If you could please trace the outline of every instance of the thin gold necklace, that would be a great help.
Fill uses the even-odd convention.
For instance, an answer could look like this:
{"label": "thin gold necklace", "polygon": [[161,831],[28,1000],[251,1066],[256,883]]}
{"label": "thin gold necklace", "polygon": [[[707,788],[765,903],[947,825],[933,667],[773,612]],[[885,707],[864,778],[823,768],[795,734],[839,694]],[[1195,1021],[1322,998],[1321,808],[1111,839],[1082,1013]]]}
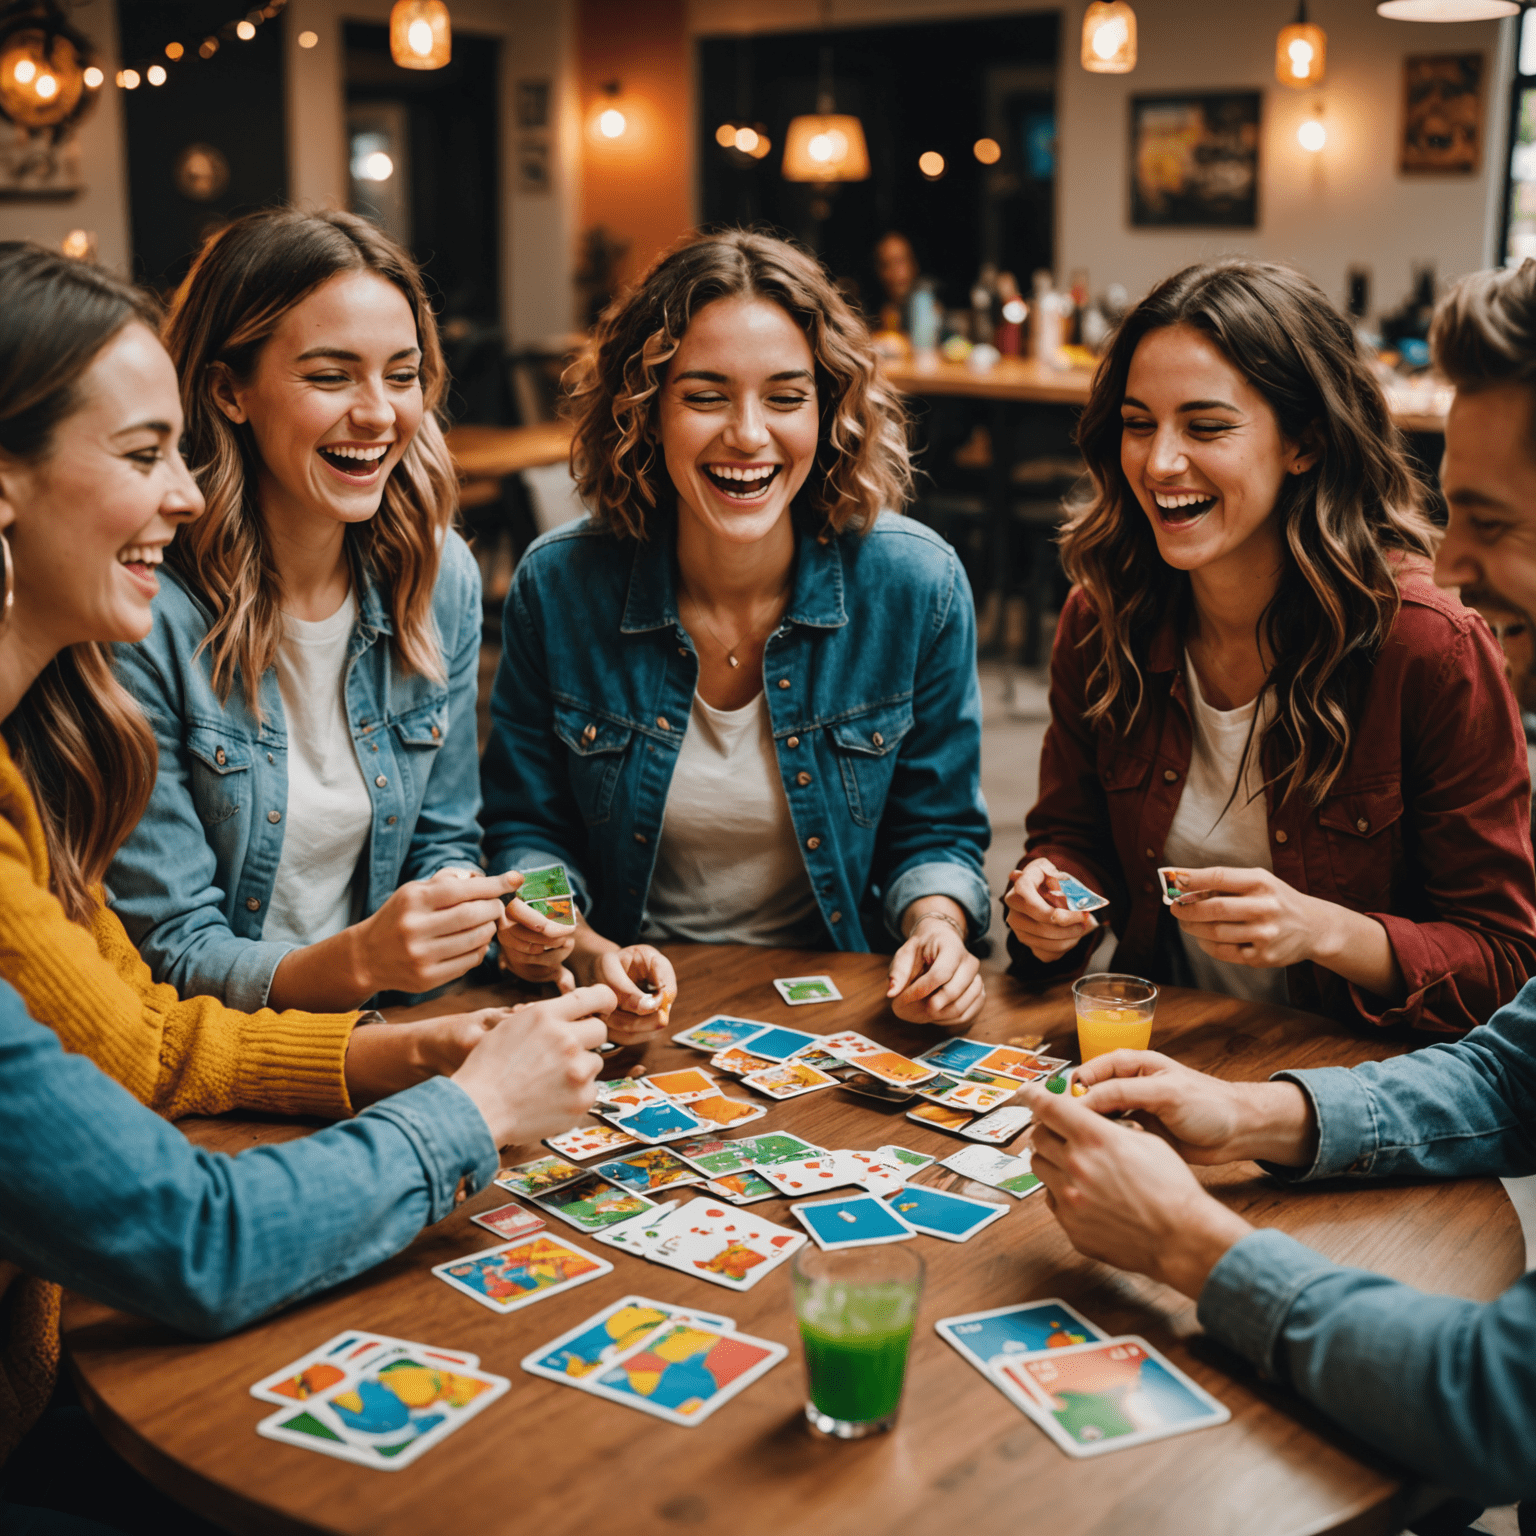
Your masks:
{"label": "thin gold necklace", "polygon": [[[752,631],[738,639],[734,645],[727,644],[705,615],[701,607],[685,587],[680,587],[680,594],[694,612],[716,643],[725,652],[728,665],[734,669],[741,665],[735,651],[756,640],[758,632]],[[786,583],[775,598],[775,606],[781,603],[788,593],[790,583]],[[763,629],[764,634],[778,622],[779,613]]]}

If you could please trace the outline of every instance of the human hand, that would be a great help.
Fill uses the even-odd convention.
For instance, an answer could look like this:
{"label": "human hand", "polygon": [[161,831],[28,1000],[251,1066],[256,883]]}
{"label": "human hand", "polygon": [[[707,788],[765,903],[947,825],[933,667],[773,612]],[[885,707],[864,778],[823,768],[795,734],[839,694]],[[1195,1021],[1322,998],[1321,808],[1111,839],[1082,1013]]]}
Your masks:
{"label": "human hand", "polygon": [[1186,894],[1175,899],[1171,911],[1185,933],[1196,940],[1206,953],[1225,962],[1257,968],[1274,968],[1320,959],[1330,942],[1333,919],[1339,910],[1335,905],[1304,894],[1266,870],[1258,868],[1234,869],[1217,867],[1176,872],[1175,881]]}
{"label": "human hand", "polygon": [[[558,923],[536,911],[522,900],[514,898],[502,911],[498,919],[497,937],[500,949],[500,966],[523,980],[537,984],[554,983],[561,993],[572,991],[576,981],[565,963],[575,948],[576,930],[574,926]],[[521,888],[524,876],[512,870],[504,878],[515,883],[513,890]]]}
{"label": "human hand", "polygon": [[1087,933],[1100,925],[1092,913],[1074,913],[1067,909],[1051,883],[1063,874],[1049,859],[1037,858],[1012,873],[1004,899],[1008,912],[1007,925],[1040,962],[1049,963],[1070,952]]}
{"label": "human hand", "polygon": [[471,1051],[513,1009],[496,1007],[402,1023],[383,1022],[358,1025],[349,1037],[344,1070],[349,1100],[354,1110],[436,1075],[452,1075]]}
{"label": "human hand", "polygon": [[516,888],[505,876],[484,876],[446,868],[425,881],[411,881],[399,887],[377,911],[348,930],[361,996],[387,989],[413,993],[429,991],[459,977],[482,960],[503,916],[501,896]]}
{"label": "human hand", "polygon": [[669,1023],[671,1006],[678,994],[674,967],[659,950],[648,944],[635,944],[627,947],[591,952],[578,960],[583,982],[611,987],[617,999],[617,1008],[608,1021],[608,1035],[615,1043],[625,1046],[645,1043],[660,1033]]}
{"label": "human hand", "polygon": [[510,1145],[528,1145],[571,1127],[592,1106],[601,1059],[594,1051],[607,1034],[603,1016],[611,1013],[617,1000],[606,986],[580,988],[553,1000],[541,1001],[509,1011],[474,1048],[451,1078],[475,1101],[498,1148]]}
{"label": "human hand", "polygon": [[1228,1082],[1200,1073],[1154,1051],[1117,1050],[1093,1058],[1075,1071],[1074,1082],[1087,1090],[1077,1103],[1102,1114],[1132,1112],[1143,1125],[1170,1143],[1188,1163],[1209,1165],[1248,1160],[1263,1160],[1294,1167],[1307,1167],[1315,1159],[1318,1133],[1315,1116],[1307,1095],[1294,1082]]}
{"label": "human hand", "polygon": [[1214,1264],[1252,1227],[1208,1195],[1172,1146],[1131,1123],[1108,1120],[1087,1106],[1086,1099],[1054,1094],[1029,1084],[1019,1098],[1035,1114],[1030,1134],[1033,1149],[1032,1168],[1046,1188],[1048,1202],[1074,1247],[1088,1257],[1140,1272],[1197,1298]]}
{"label": "human hand", "polygon": [[931,913],[918,918],[908,937],[891,960],[887,993],[894,1014],[910,1023],[962,1025],[970,1022],[980,1011],[986,995],[977,958],[967,950],[964,940],[951,923]]}

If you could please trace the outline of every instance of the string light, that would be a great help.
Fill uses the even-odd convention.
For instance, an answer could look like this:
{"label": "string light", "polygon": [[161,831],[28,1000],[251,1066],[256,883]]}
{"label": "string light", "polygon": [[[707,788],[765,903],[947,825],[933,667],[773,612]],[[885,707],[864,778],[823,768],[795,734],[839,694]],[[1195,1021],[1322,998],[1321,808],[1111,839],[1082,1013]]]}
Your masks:
{"label": "string light", "polygon": [[996,140],[989,137],[985,137],[977,140],[973,147],[973,153],[978,162],[984,165],[994,165],[1000,160],[1002,151],[1000,146]]}
{"label": "string light", "polygon": [[155,64],[148,67],[146,71],[146,79],[151,86],[162,86],[167,80],[167,71],[160,64]]}
{"label": "string light", "polygon": [[166,57],[173,61],[178,61],[183,57],[185,50],[181,43],[173,41],[167,44],[164,50]]}
{"label": "string light", "polygon": [[92,90],[98,89],[104,82],[105,76],[102,70],[95,66],[90,66],[83,72],[83,80],[86,87]]}
{"label": "string light", "polygon": [[937,152],[931,150],[925,152],[919,156],[918,163],[919,168],[924,177],[930,180],[939,179],[945,172],[945,161],[943,156]]}
{"label": "string light", "polygon": [[236,35],[242,41],[250,41],[256,36],[256,27],[248,20],[241,20],[236,26]]}
{"label": "string light", "polygon": [[306,30],[299,33],[297,40],[299,48],[312,49],[317,46],[319,39],[318,34],[311,30]]}
{"label": "string light", "polygon": [[128,90],[134,90],[141,84],[141,78],[138,72],[132,69],[125,69],[117,73],[116,82],[119,87]]}

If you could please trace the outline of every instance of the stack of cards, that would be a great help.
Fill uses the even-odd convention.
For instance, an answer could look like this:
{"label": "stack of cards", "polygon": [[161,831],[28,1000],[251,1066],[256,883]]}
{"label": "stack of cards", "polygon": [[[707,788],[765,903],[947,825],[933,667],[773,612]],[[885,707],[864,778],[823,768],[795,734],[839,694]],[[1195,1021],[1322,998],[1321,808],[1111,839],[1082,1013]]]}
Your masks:
{"label": "stack of cards", "polygon": [[252,1386],[251,1395],[280,1407],[256,1426],[260,1436],[381,1470],[394,1470],[408,1465],[507,1391],[510,1381],[479,1369],[478,1357],[370,1333],[344,1333]]}
{"label": "stack of cards", "polygon": [[566,869],[561,863],[523,871],[523,884],[514,895],[548,920],[567,925],[574,925],[573,894]]}

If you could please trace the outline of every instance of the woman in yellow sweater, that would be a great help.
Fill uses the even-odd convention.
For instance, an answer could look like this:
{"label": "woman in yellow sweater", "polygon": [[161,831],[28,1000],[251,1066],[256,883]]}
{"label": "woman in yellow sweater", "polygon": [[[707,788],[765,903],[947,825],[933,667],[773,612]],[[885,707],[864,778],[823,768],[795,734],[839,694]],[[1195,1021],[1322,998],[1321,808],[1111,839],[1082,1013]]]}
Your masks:
{"label": "woman in yellow sweater", "polygon": [[334,1118],[434,1074],[454,1071],[502,1009],[393,1026],[357,1013],[239,1012],[208,998],[182,999],[169,985],[157,985],[102,896],[102,879],[115,851],[137,820],[153,785],[157,749],[146,720],[112,676],[106,646],[146,635],[162,556],[178,525],[201,514],[204,502],[178,452],[182,416],[175,371],[157,336],[148,300],[97,270],[24,243],[0,242],[0,556],[4,609],[0,622],[0,974],[70,1050],[86,1055],[166,1117],[244,1108]]}

